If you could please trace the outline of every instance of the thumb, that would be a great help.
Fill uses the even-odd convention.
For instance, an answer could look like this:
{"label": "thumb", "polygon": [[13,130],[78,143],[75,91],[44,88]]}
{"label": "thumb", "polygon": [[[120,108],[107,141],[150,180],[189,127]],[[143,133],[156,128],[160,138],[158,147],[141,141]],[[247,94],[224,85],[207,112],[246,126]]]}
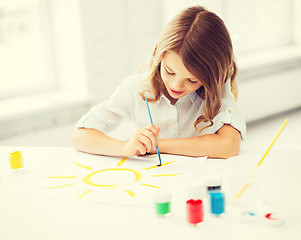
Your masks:
{"label": "thumb", "polygon": [[160,127],[156,127],[158,131],[159,134],[160,131]]}

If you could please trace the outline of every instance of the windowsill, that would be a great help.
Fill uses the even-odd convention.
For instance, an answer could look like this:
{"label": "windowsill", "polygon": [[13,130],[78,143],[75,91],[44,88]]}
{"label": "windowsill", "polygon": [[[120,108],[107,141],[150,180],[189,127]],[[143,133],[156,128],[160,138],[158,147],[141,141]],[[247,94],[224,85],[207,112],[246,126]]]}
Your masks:
{"label": "windowsill", "polygon": [[256,121],[298,108],[301,106],[301,99],[299,96],[301,69],[301,45],[297,46],[284,47],[273,51],[263,51],[260,53],[253,53],[247,56],[240,58],[238,62],[238,69],[239,69],[237,77],[239,94],[238,106],[247,123]]}
{"label": "windowsill", "polygon": [[239,82],[243,82],[253,78],[285,71],[289,70],[294,68],[301,67],[301,45],[291,45],[293,46],[288,46],[280,48],[276,50],[268,50],[259,52],[249,53],[244,55],[238,56],[238,76]]}
{"label": "windowsill", "polygon": [[60,91],[62,92],[52,92],[32,95],[25,97],[14,98],[0,101],[0,122],[1,126],[0,139],[2,138],[11,137],[30,132],[67,123],[73,122],[80,118],[80,116],[90,108],[92,102],[91,97],[84,95]]}
{"label": "windowsill", "polygon": [[41,113],[45,112],[46,113],[52,110],[64,108],[65,109],[69,107],[75,106],[78,104],[86,104],[91,102],[91,98],[86,95],[77,95],[73,93],[61,91],[62,92],[52,92],[40,94],[34,94],[26,96],[18,97],[0,101],[0,110],[1,108],[0,117],[0,121],[8,121],[16,118],[20,118],[32,114]]}

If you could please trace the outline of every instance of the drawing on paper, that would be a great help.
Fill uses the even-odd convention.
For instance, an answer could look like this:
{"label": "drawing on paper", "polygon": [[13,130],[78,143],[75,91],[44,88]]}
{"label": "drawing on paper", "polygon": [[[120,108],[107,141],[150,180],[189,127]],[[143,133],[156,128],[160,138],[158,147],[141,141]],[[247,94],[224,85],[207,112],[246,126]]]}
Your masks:
{"label": "drawing on paper", "polygon": [[[145,168],[141,171],[129,168],[121,167],[126,161],[125,157],[118,162],[117,167],[101,169],[96,170],[90,166],[82,165],[76,162],[74,162],[75,165],[86,170],[91,171],[81,179],[81,182],[87,185],[88,189],[87,189],[79,195],[78,194],[77,199],[81,199],[100,188],[103,189],[121,189],[127,193],[129,197],[135,198],[136,193],[131,189],[131,185],[138,184],[145,187],[156,188],[160,188],[160,186],[149,184],[143,180],[142,176],[145,176],[144,172],[158,167],[157,165],[151,167]],[[165,177],[174,177],[183,174],[181,173],[168,173],[164,174],[150,175],[146,177],[152,178]],[[71,183],[69,184],[59,185],[45,188],[46,190],[69,187],[78,184],[76,183]],[[80,177],[74,176],[51,176],[46,178],[55,179],[77,179]],[[116,182],[116,178],[110,178],[110,174],[116,176],[116,173],[123,176],[122,181]],[[175,161],[172,161],[164,163],[159,167],[161,168],[165,166],[177,162]],[[98,181],[103,181],[104,179],[106,183],[100,182]]]}

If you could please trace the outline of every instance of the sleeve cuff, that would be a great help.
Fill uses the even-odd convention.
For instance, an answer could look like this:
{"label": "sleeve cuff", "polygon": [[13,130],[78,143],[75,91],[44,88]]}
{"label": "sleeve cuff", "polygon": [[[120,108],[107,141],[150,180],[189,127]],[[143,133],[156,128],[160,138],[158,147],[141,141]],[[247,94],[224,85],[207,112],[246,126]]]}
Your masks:
{"label": "sleeve cuff", "polygon": [[213,120],[213,126],[207,128],[203,130],[204,135],[205,134],[209,134],[216,133],[224,124],[228,124],[230,125],[239,131],[241,135],[241,138],[244,139],[246,138],[246,124],[244,120],[241,116],[241,115],[237,113],[233,113],[233,110],[230,108],[228,108],[223,111],[217,114],[215,118]]}

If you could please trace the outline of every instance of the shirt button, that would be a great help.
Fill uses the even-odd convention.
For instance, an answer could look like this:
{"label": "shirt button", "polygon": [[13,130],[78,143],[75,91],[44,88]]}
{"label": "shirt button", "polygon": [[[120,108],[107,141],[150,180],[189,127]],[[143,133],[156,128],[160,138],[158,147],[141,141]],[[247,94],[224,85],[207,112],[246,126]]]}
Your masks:
{"label": "shirt button", "polygon": [[228,110],[230,114],[231,112],[232,114],[232,110]]}

